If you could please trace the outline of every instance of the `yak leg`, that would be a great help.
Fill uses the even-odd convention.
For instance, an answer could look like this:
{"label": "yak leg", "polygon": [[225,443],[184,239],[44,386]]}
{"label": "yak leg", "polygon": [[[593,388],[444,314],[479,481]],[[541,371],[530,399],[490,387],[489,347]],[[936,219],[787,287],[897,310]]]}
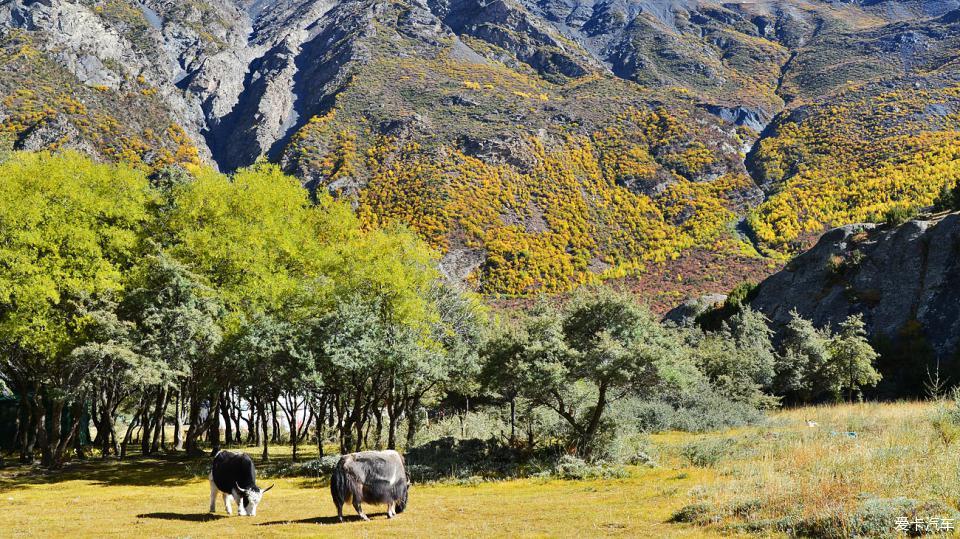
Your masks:
{"label": "yak leg", "polygon": [[[223,493],[223,499],[227,514],[232,516],[232,506],[233,496],[228,493]],[[238,505],[239,508],[239,502]]]}
{"label": "yak leg", "polygon": [[247,512],[245,507],[242,502],[242,498],[238,497],[236,497],[236,501],[238,509],[238,515],[243,516],[247,516]]}
{"label": "yak leg", "polygon": [[395,517],[396,513],[395,511],[396,503],[397,502],[393,501],[389,503],[388,502],[387,518],[391,518]]}
{"label": "yak leg", "polygon": [[218,491],[218,489],[212,478],[212,474],[211,472],[209,481],[210,485],[210,501],[209,512],[215,512],[216,498]]}
{"label": "yak leg", "polygon": [[354,497],[353,505],[359,516],[365,521],[371,520],[363,513],[359,497]]}
{"label": "yak leg", "polygon": [[343,522],[343,505],[341,504],[336,504],[337,506],[337,512],[338,518],[341,523]]}

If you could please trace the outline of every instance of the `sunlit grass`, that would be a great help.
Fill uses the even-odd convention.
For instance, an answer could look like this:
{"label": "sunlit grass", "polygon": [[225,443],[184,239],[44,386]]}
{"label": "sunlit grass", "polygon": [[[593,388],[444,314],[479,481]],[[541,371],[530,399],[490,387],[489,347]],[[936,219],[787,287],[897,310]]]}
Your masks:
{"label": "sunlit grass", "polygon": [[121,463],[97,463],[75,467],[58,476],[4,476],[0,493],[0,535],[7,537],[86,537],[134,534],[139,537],[183,537],[398,536],[421,537],[593,536],[598,535],[700,537],[703,530],[667,523],[671,513],[684,504],[687,492],[698,482],[712,480],[710,470],[636,469],[630,478],[621,480],[585,481],[524,480],[463,485],[448,484],[414,485],[408,510],[392,522],[386,519],[382,508],[367,508],[374,521],[367,523],[357,522],[348,507],[349,522],[340,525],[325,482],[306,479],[262,479],[261,484],[277,483],[252,518],[227,517],[219,500],[217,515],[207,514],[208,490],[199,462],[148,461]]}

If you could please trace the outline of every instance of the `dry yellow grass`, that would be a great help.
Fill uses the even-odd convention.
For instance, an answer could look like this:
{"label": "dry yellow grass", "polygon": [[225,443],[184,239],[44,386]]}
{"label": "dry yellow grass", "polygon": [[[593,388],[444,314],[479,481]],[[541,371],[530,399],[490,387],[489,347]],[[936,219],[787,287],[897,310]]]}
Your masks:
{"label": "dry yellow grass", "polygon": [[[804,408],[775,413],[766,426],[740,429],[717,435],[729,441],[729,451],[710,468],[722,479],[702,486],[691,493],[691,502],[704,504],[713,509],[712,518],[718,520],[704,529],[728,529],[739,524],[754,524],[761,520],[834,518],[845,520],[851,517],[866,499],[908,498],[920,502],[934,502],[946,508],[956,509],[960,500],[960,462],[957,451],[941,438],[930,422],[937,404],[909,402],[892,404],[855,404]],[[671,434],[653,437],[678,460],[682,445],[704,438],[688,435]],[[894,528],[894,517],[890,515],[889,530]],[[952,515],[929,514],[925,517],[944,517]]]}
{"label": "dry yellow grass", "polygon": [[[12,467],[0,474],[0,537],[97,537],[135,534],[139,537],[305,536],[476,537],[571,537],[594,536],[653,537],[705,537],[746,530],[735,526],[766,519],[850,513],[865,496],[881,498],[905,497],[937,501],[955,509],[960,498],[960,460],[954,446],[949,448],[930,423],[933,404],[904,403],[813,407],[774,413],[765,425],[704,434],[670,433],[651,436],[659,452],[660,468],[632,468],[630,478],[613,480],[565,481],[530,479],[476,484],[414,484],[409,511],[388,522],[381,508],[367,508],[374,521],[357,523],[349,507],[350,522],[338,524],[326,484],[312,479],[278,479],[254,518],[227,517],[219,501],[217,515],[207,514],[208,488],[203,475],[206,463],[169,461],[89,462],[50,476]],[[704,467],[691,467],[683,448],[713,440],[726,449],[717,461]],[[672,514],[690,503],[702,503],[717,509],[706,526],[670,523]],[[283,459],[290,449],[277,447],[275,455]],[[740,513],[723,509],[732,507],[749,507]],[[275,481],[263,478],[261,487]],[[808,428],[807,419],[818,424]]]}

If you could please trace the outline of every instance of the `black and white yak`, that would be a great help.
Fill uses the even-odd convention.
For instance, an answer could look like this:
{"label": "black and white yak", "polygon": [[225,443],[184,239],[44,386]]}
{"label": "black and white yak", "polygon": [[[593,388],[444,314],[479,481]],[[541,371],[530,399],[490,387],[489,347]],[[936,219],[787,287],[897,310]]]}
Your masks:
{"label": "black and white yak", "polygon": [[218,492],[222,494],[227,513],[232,515],[231,500],[237,500],[239,516],[255,516],[257,506],[260,502],[264,493],[272,489],[273,485],[262,491],[256,484],[256,474],[254,464],[250,456],[244,453],[236,453],[228,451],[220,451],[214,456],[209,477],[210,487],[210,512],[215,512],[216,498]]}
{"label": "black and white yak", "polygon": [[363,520],[369,520],[362,510],[361,503],[382,504],[387,505],[387,517],[391,518],[405,510],[407,504],[410,482],[405,470],[403,457],[394,450],[370,451],[348,454],[341,457],[333,473],[330,484],[332,497],[337,509],[339,520],[343,522],[343,507],[345,503],[352,501],[352,505]]}

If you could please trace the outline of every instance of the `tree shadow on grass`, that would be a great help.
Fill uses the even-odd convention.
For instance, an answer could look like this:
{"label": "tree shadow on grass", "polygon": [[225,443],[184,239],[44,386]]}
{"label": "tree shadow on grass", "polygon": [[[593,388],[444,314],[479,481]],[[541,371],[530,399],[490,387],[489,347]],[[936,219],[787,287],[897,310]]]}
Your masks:
{"label": "tree shadow on grass", "polygon": [[94,459],[70,462],[60,469],[50,470],[35,466],[20,466],[6,469],[0,479],[0,491],[22,488],[29,485],[52,484],[74,480],[92,481],[107,486],[121,485],[126,486],[177,486],[187,484],[205,475],[208,471],[209,461],[205,458],[186,458],[178,456],[159,456],[155,457],[135,457],[121,461],[110,459],[104,460]]}
{"label": "tree shadow on grass", "polygon": [[[323,524],[321,525],[342,524],[337,516],[322,516],[304,519],[294,520],[285,520],[265,522],[257,524],[257,526],[269,526],[291,524]],[[345,515],[343,524],[362,522],[362,519],[357,515]],[[386,517],[386,512],[381,513],[370,513],[367,515],[371,520],[377,517]]]}
{"label": "tree shadow on grass", "polygon": [[[76,480],[92,482],[104,486],[183,486],[198,480],[205,480],[210,470],[211,459],[209,455],[199,456],[190,456],[180,453],[147,456],[133,455],[121,461],[114,458],[106,459],[93,458],[70,461],[64,467],[54,470],[44,468],[38,465],[10,465],[0,469],[0,492],[15,490],[34,485],[53,484]],[[257,463],[258,471],[265,477],[274,476],[292,461],[281,456],[272,458],[269,464]],[[304,477],[305,488],[317,488],[329,484],[322,480]]]}
{"label": "tree shadow on grass", "polygon": [[144,518],[192,522],[208,522],[218,520],[224,518],[228,518],[223,515],[211,513],[185,513],[156,512],[136,515],[139,518]]}

